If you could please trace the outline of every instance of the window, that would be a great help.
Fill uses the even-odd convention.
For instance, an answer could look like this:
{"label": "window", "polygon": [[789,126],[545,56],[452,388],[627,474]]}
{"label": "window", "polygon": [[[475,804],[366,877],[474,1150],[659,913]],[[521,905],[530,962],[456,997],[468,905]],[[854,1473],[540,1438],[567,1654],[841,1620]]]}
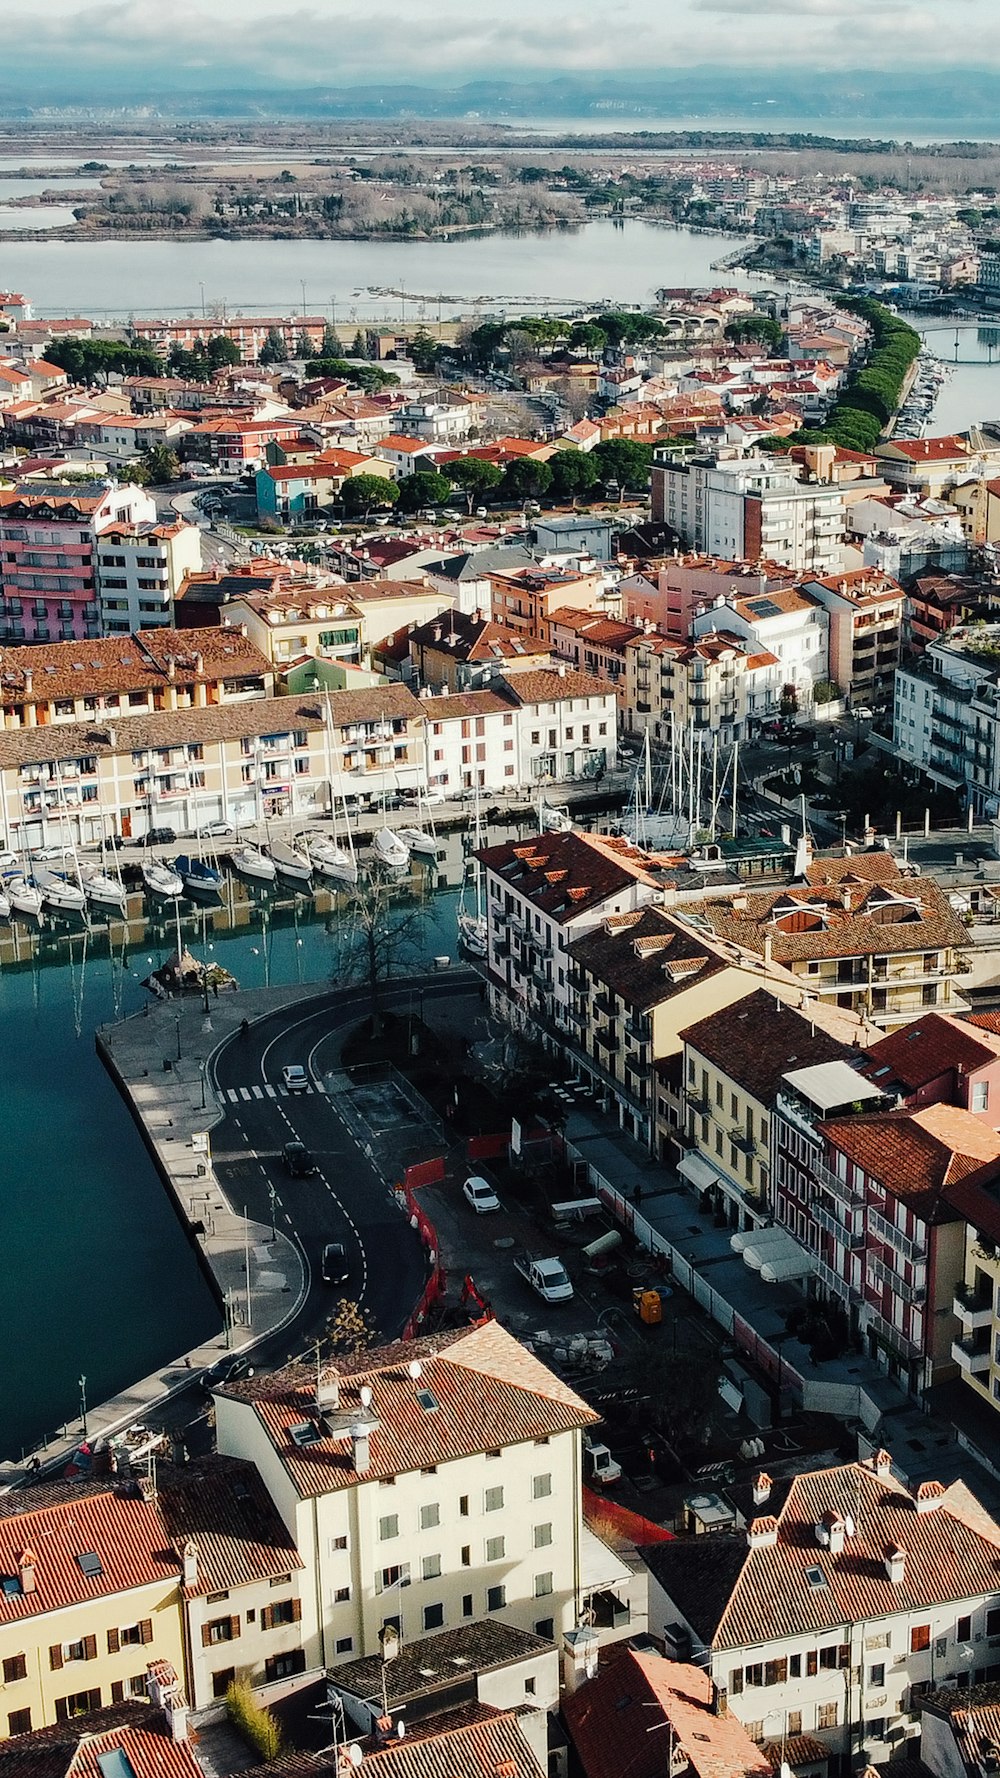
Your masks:
{"label": "window", "polygon": [[552,1492],[552,1481],[551,1474],[542,1474],[533,1476],[532,1493],[534,1500],[550,1497]]}
{"label": "window", "polygon": [[338,1654],[345,1654],[353,1651],[353,1636],[346,1636],[336,1640],[335,1645],[335,1652]]}
{"label": "window", "polygon": [[349,1602],[351,1595],[351,1587],[347,1585],[335,1589],[333,1595],[333,1601],[335,1604]]}
{"label": "window", "polygon": [[802,1658],[800,1654],[796,1654],[789,1657],[789,1675],[792,1679],[801,1677],[802,1665]]}
{"label": "window", "polygon": [[763,1663],[754,1663],[747,1666],[745,1670],[745,1683],[748,1688],[755,1688],[763,1685]]}
{"label": "window", "polygon": [[440,1577],[442,1571],[441,1558],[439,1554],[425,1556],[422,1561],[422,1577],[424,1581]]}
{"label": "window", "polygon": [[745,1725],[746,1730],[751,1740],[758,1741],[763,1740],[763,1719],[748,1721]]}
{"label": "window", "polygon": [[835,1670],[849,1665],[849,1645],[831,1645],[819,1650],[819,1666],[821,1670]]}
{"label": "window", "polygon": [[910,1653],[929,1650],[930,1645],[930,1626],[926,1624],[911,1627],[910,1636]]}
{"label": "window", "polygon": [[440,1508],[438,1503],[432,1503],[420,1507],[420,1529],[424,1530],[437,1527],[440,1523]]}
{"label": "window", "polygon": [[423,1614],[423,1630],[430,1631],[442,1627],[444,1623],[444,1607],[442,1603],[436,1603],[424,1607]]}
{"label": "window", "polygon": [[270,1656],[265,1660],[265,1680],[271,1682],[287,1678],[303,1671],[306,1664],[306,1654],[304,1649],[299,1648]]}
{"label": "window", "polygon": [[524,1680],[524,1691],[526,1696],[534,1696],[536,1693],[536,1681],[533,1676]]}
{"label": "window", "polygon": [[496,1585],[487,1589],[486,1602],[488,1611],[492,1612],[504,1609],[506,1605],[506,1589],[504,1585]]}
{"label": "window", "polygon": [[230,1685],[235,1682],[235,1668],[228,1668],[215,1672],[212,1677],[213,1698],[224,1698]]}
{"label": "window", "polygon": [[817,1674],[818,1666],[817,1654],[815,1650],[807,1652],[806,1661],[806,1668],[807,1676],[814,1676]]}
{"label": "window", "polygon": [[548,1596],[553,1592],[553,1575],[551,1570],[535,1575],[534,1594],[536,1598]]}
{"label": "window", "polygon": [[966,1615],[959,1618],[956,1625],[956,1639],[962,1642],[970,1640],[971,1636],[971,1629],[972,1621],[971,1616]]}
{"label": "window", "polygon": [[883,1686],[885,1682],[885,1667],[884,1663],[875,1663],[870,1666],[869,1671],[869,1684],[873,1687],[878,1688]]}
{"label": "window", "polygon": [[505,1555],[505,1539],[502,1535],[487,1539],[485,1545],[485,1558],[487,1562],[497,1561],[503,1559]]}
{"label": "window", "polygon": [[971,1112],[987,1112],[989,1105],[989,1085],[987,1081],[973,1083],[972,1087]]}
{"label": "window", "polygon": [[55,1700],[56,1721],[64,1721],[71,1717],[85,1714],[101,1708],[102,1696],[100,1687]]}
{"label": "window", "polygon": [[831,1729],[837,1727],[838,1717],[838,1708],[837,1701],[819,1704],[817,1711],[817,1729]]}
{"label": "window", "polygon": [[784,1684],[787,1680],[788,1675],[787,1668],[787,1659],[783,1658],[766,1662],[764,1685],[771,1686],[777,1684]]}
{"label": "window", "polygon": [[504,1490],[502,1484],[485,1489],[484,1494],[484,1512],[491,1512],[503,1509],[504,1502]]}
{"label": "window", "polygon": [[554,1620],[550,1617],[535,1622],[534,1627],[535,1634],[545,1639],[551,1640],[554,1632]]}
{"label": "window", "polygon": [[27,1678],[27,1662],[24,1654],[17,1654],[3,1660],[3,1679],[5,1685]]}
{"label": "window", "polygon": [[465,1618],[471,1618],[473,1614],[473,1596],[470,1594],[463,1595],[462,1608],[462,1616]]}
{"label": "window", "polygon": [[8,1732],[11,1737],[30,1733],[32,1725],[30,1708],[23,1708],[9,1713],[8,1718]]}
{"label": "window", "polygon": [[730,1671],[729,1688],[730,1695],[741,1695],[743,1691],[743,1668],[737,1668]]}
{"label": "window", "polygon": [[1000,1634],[1000,1608],[993,1608],[986,1613],[986,1632],[988,1636],[992,1636]]}
{"label": "window", "polygon": [[797,1736],[802,1733],[802,1711],[789,1711],[787,1718],[786,1734],[790,1737]]}
{"label": "window", "polygon": [[239,1635],[239,1618],[227,1617],[206,1622],[202,1628],[202,1638],[203,1646],[210,1646],[230,1641]]}
{"label": "window", "polygon": [[471,1546],[467,1545],[461,1547],[461,1565],[467,1567],[471,1565]]}
{"label": "window", "polygon": [[397,1513],[380,1518],[379,1525],[379,1537],[381,1541],[388,1541],[396,1538],[399,1533],[399,1521]]}
{"label": "window", "polygon": [[292,1623],[300,1620],[301,1614],[298,1601],[293,1598],[276,1602],[273,1606],[265,1607],[262,1613],[262,1628],[266,1629]]}
{"label": "window", "polygon": [[466,1495],[459,1498],[459,1510],[460,1516],[469,1516],[469,1497]]}
{"label": "window", "polygon": [[536,1549],[549,1546],[552,1542],[552,1527],[551,1523],[535,1525],[533,1533],[533,1545]]}

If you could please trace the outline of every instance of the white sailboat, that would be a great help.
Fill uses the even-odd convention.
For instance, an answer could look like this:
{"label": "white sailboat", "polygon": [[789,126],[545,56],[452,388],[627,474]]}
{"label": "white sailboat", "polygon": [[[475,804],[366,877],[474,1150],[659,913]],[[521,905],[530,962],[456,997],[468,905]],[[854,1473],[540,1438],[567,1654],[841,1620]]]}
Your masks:
{"label": "white sailboat", "polygon": [[278,874],[305,887],[311,887],[312,869],[310,858],[293,844],[285,841],[268,841],[267,852],[277,869]]}
{"label": "white sailboat", "polygon": [[183,883],[179,874],[164,861],[150,858],[141,865],[142,875],[147,888],[153,894],[168,899],[180,896],[183,890]]}
{"label": "white sailboat", "polygon": [[0,888],[0,918],[7,920],[10,916],[12,904],[4,888]]}
{"label": "white sailboat", "polygon": [[33,874],[36,888],[40,890],[43,902],[52,909],[63,912],[80,912],[86,909],[86,898],[82,888],[55,872],[43,866],[36,866]]}
{"label": "white sailboat", "polygon": [[341,788],[341,797],[346,845],[340,843],[337,830],[336,796],[334,786],[331,744],[332,714],[328,690],[325,699],[324,748],[326,769],[329,792],[332,833],[330,837],[310,832],[299,837],[315,870],[323,875],[354,885],[358,880],[358,870],[350,821],[344,794]]}
{"label": "white sailboat", "polygon": [[410,856],[409,848],[399,836],[387,826],[383,826],[374,833],[372,843],[373,851],[380,862],[392,869],[403,869],[408,865]]}
{"label": "white sailboat", "polygon": [[240,875],[268,882],[274,882],[277,874],[277,867],[273,858],[267,855],[257,846],[249,842],[241,842],[233,847],[230,852],[230,859],[234,868]]}
{"label": "white sailboat", "polygon": [[82,888],[87,901],[100,906],[115,908],[124,913],[127,897],[124,885],[119,879],[106,871],[95,866],[82,872],[81,879]]}
{"label": "white sailboat", "polygon": [[30,878],[21,872],[15,872],[4,879],[5,894],[13,911],[35,918],[41,917],[43,906],[43,897],[40,889],[36,887]]}
{"label": "white sailboat", "polygon": [[482,875],[478,853],[482,845],[479,794],[477,785],[475,795],[473,833],[473,880],[475,891],[475,913],[471,912],[466,905],[467,873],[463,881],[460,904],[456,917],[460,942],[469,955],[476,957],[486,957],[488,953],[488,923],[483,910]]}
{"label": "white sailboat", "polygon": [[437,844],[435,836],[418,827],[408,826],[403,826],[395,830],[398,837],[409,851],[436,858],[437,854]]}
{"label": "white sailboat", "polygon": [[544,792],[540,792],[538,814],[540,831],[561,832],[567,832],[572,831],[573,823],[567,808],[559,808],[548,805],[544,799]]}

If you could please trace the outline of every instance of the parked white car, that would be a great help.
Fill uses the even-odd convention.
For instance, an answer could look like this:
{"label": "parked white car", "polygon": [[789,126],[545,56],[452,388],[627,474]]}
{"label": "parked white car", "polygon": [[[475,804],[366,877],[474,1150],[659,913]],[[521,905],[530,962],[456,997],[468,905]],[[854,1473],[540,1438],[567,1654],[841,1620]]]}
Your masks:
{"label": "parked white car", "polygon": [[500,1210],[500,1201],[493,1187],[482,1176],[470,1176],[464,1183],[462,1190],[465,1198],[476,1213],[480,1214]]}

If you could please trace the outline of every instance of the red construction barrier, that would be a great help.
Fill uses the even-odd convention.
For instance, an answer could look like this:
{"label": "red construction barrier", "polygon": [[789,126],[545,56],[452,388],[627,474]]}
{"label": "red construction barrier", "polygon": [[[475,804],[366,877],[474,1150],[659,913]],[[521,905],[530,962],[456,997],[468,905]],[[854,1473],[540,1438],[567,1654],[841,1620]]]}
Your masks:
{"label": "red construction barrier", "polygon": [[626,1541],[636,1546],[674,1540],[674,1533],[662,1526],[618,1504],[606,1494],[584,1487],[582,1491],[584,1519],[589,1525],[593,1522],[619,1534]]}
{"label": "red construction barrier", "polygon": [[446,1274],[439,1257],[439,1243],[435,1227],[424,1211],[416,1194],[420,1186],[440,1182],[445,1176],[444,1158],[440,1157],[406,1169],[400,1192],[410,1222],[431,1258],[432,1270],[422,1293],[403,1330],[403,1339],[412,1339],[419,1335],[429,1314],[446,1290]]}
{"label": "red construction barrier", "polygon": [[509,1146],[509,1135],[505,1132],[491,1134],[482,1134],[469,1137],[467,1143],[467,1158],[470,1163],[475,1161],[505,1157]]}
{"label": "red construction barrier", "polygon": [[404,1187],[414,1189],[425,1185],[440,1183],[445,1179],[445,1158],[441,1156],[421,1163],[417,1163],[406,1168],[404,1175]]}

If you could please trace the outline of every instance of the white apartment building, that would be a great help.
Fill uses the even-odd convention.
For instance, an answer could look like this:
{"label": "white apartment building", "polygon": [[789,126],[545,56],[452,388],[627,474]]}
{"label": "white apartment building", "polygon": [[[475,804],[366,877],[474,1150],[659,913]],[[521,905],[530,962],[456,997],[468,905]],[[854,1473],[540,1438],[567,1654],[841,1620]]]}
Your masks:
{"label": "white apartment building", "polygon": [[898,666],[894,679],[893,736],[895,754],[948,788],[963,790],[978,819],[995,817],[1000,810],[1000,658],[995,651],[1000,643],[1000,625],[984,624],[958,628],[930,642],[918,661]]}
{"label": "white apartment building", "polygon": [[687,547],[728,560],[769,560],[790,567],[798,573],[834,574],[842,567],[845,504],[843,488],[833,482],[796,481],[784,459],[714,453],[684,458],[663,456],[651,470],[651,506],[653,521],[667,523],[680,533]]}
{"label": "white apartment building", "polygon": [[818,599],[794,586],[748,597],[738,597],[738,586],[731,593],[718,595],[712,605],[694,616],[691,625],[693,637],[706,637],[717,631],[738,638],[761,653],[774,657],[762,685],[753,689],[753,713],[759,715],[777,702],[786,683],[795,687],[801,712],[812,709],[814,684],[829,678],[829,615]]}
{"label": "white apartment building", "polygon": [[526,786],[579,778],[599,778],[617,767],[617,702],[615,686],[611,682],[560,664],[557,668],[520,671],[504,682],[504,693],[514,704],[518,740],[519,782]]}
{"label": "white apartment building", "polygon": [[422,693],[421,700],[426,723],[427,783],[453,796],[458,790],[476,788],[488,793],[516,788],[521,781],[520,772],[518,715],[509,698],[494,691],[487,690],[434,696]]}
{"label": "white apartment building", "polygon": [[310,1590],[303,1600],[302,1641],[308,1668],[328,1667],[379,1651],[381,1631],[392,1624],[406,1642],[490,1616],[548,1639],[575,1628],[582,1603],[581,1431],[598,1418],[584,1402],[495,1322],[364,1354],[317,1373],[304,1365],[223,1387],[214,1395],[219,1449],[254,1462],[304,1562]]}
{"label": "white apartment building", "polygon": [[754,1516],[745,1532],[676,1540],[645,1553],[651,1570],[650,1629],[656,1633],[682,1625],[691,1657],[703,1660],[729,1706],[756,1741],[812,1736],[854,1764],[888,1761],[918,1730],[922,1695],[935,1689],[974,1684],[993,1664],[992,1640],[1000,1634],[1000,1530],[963,1483],[923,1482],[913,1492],[894,1475],[888,1453],[878,1450],[871,1460],[799,1475],[778,1485],[762,1474],[754,1483]]}
{"label": "white apartment building", "polygon": [[573,969],[569,952],[575,941],[611,915],[629,913],[650,903],[657,893],[657,881],[645,866],[645,857],[625,840],[612,840],[574,831],[546,831],[530,838],[487,848],[478,855],[485,870],[488,926],[488,975],[491,1010],[519,1029],[529,1025],[557,1036],[569,1029],[572,997],[577,990],[579,971]]}
{"label": "white apartment building", "polygon": [[170,625],[173,621],[173,602],[186,575],[199,572],[202,567],[202,535],[198,526],[176,521],[172,523],[141,523],[102,532],[97,543],[97,584],[102,632],[106,634],[127,634],[156,625]]}

